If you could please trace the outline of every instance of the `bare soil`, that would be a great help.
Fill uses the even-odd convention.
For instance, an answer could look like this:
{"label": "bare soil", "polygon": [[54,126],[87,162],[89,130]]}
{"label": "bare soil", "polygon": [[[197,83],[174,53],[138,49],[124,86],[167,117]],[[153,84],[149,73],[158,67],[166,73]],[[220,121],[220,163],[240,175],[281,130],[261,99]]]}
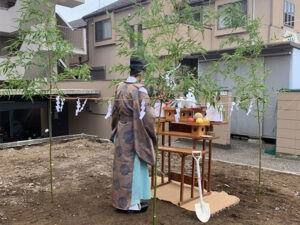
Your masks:
{"label": "bare soil", "polygon": [[[6,225],[10,224],[17,225],[33,224],[40,225],[67,225],[126,224],[152,224],[152,202],[149,201],[150,207],[145,214],[129,215],[120,213],[111,207],[111,177],[113,154],[113,145],[109,143],[101,143],[91,140],[79,140],[55,144],[53,152],[55,203],[50,202],[49,183],[48,145],[43,145],[18,149],[9,149],[0,151],[0,224]],[[213,162],[213,190],[220,191],[225,191],[230,194],[238,196],[241,200],[239,204],[213,216],[207,224],[238,224],[247,225],[258,224],[271,225],[280,224],[285,225],[300,224],[300,176],[291,175],[268,171],[263,171],[262,202],[256,202],[257,169],[218,162]],[[200,224],[196,218],[195,213],[187,211],[168,202],[158,201],[158,207],[157,224],[180,224],[189,225]],[[174,169],[178,169],[179,159],[173,156]]]}

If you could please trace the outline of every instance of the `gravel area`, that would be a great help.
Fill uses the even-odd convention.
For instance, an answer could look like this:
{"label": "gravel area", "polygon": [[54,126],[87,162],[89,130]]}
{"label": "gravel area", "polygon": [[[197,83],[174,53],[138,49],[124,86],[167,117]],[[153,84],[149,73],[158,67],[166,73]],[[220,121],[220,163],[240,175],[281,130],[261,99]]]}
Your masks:
{"label": "gravel area", "polygon": [[[243,140],[231,139],[231,148],[227,149],[223,148],[219,146],[213,146],[213,159],[219,161],[237,164],[240,165],[246,165],[256,167],[258,167],[258,159],[259,153],[258,141],[254,140]],[[265,169],[272,170],[300,175],[300,160],[286,159],[281,158],[264,153],[262,155],[262,167]],[[173,146],[184,147],[192,148],[192,141],[187,139],[175,139],[172,143]],[[271,149],[274,145],[267,144],[263,144],[263,149]],[[202,144],[199,140],[198,147],[201,148]]]}

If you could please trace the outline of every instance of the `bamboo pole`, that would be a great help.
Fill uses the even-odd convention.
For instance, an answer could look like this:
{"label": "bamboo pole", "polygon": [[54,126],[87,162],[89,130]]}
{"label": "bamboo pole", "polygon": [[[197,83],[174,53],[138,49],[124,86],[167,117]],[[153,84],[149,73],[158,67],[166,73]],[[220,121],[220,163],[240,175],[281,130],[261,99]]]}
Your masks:
{"label": "bamboo pole", "polygon": [[156,225],[156,214],[157,198],[156,199],[157,193],[157,172],[158,154],[159,141],[160,129],[161,112],[162,110],[162,101],[160,101],[159,115],[158,120],[157,131],[156,142],[155,155],[155,159],[154,176],[154,187],[153,204],[153,217],[152,224],[155,225]]}

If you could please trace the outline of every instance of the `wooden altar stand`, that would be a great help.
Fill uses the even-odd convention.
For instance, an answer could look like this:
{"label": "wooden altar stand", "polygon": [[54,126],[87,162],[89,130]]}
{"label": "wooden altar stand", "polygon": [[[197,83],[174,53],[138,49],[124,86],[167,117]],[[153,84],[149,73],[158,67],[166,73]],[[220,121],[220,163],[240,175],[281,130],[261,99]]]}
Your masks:
{"label": "wooden altar stand", "polygon": [[[202,149],[200,150],[202,154],[201,173],[201,187],[204,195],[210,195],[212,188],[211,174],[212,170],[212,144],[213,140],[217,139],[212,132],[213,128],[213,124],[217,126],[217,123],[202,124],[191,123],[187,122],[181,122],[177,123],[166,121],[165,119],[161,119],[161,126],[160,133],[162,137],[162,145],[160,145],[158,149],[161,153],[161,172],[162,172],[160,184],[156,187],[160,187],[168,184],[172,181],[180,182],[180,199],[178,205],[182,206],[182,205],[190,202],[200,197],[194,195],[195,186],[197,186],[197,179],[195,175],[195,163],[192,157],[192,175],[188,176],[184,174],[185,163],[185,159],[187,155],[192,155],[192,151],[197,150],[197,140],[202,140]],[[179,147],[171,146],[171,137],[178,137],[192,139],[193,141],[193,148],[183,148]],[[179,154],[181,158],[181,173],[176,173],[171,171],[171,154]],[[166,180],[164,175],[165,159],[165,155],[166,151],[168,154],[168,179]],[[186,184],[190,185],[190,198],[184,198],[184,185]],[[151,187],[153,188],[154,184],[154,168],[152,167]],[[208,168],[206,174],[206,166],[205,160],[207,157],[208,154]],[[165,127],[166,123],[169,123],[169,131],[166,131]],[[168,136],[168,145],[165,145],[165,136]],[[206,149],[206,143],[208,143],[208,149]],[[219,124],[227,124],[225,123],[218,123]]]}

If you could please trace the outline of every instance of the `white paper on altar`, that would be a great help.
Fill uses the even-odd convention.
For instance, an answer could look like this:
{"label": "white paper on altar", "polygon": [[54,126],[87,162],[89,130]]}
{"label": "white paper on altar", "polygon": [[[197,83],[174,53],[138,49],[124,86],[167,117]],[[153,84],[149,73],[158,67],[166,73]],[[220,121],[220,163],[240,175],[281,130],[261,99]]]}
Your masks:
{"label": "white paper on altar", "polygon": [[209,118],[210,121],[221,122],[223,122],[223,116],[222,109],[223,111],[223,106],[220,107],[218,111],[218,108],[213,108],[215,107],[208,105],[210,104],[207,104],[207,108],[206,113],[207,114],[205,118]]}
{"label": "white paper on altar", "polygon": [[185,106],[188,108],[196,107],[197,103],[194,93],[194,88],[191,88],[187,91],[189,91],[187,95],[186,94]]}
{"label": "white paper on altar", "polygon": [[[160,101],[156,101],[154,105],[155,113],[156,117],[159,117],[160,107]],[[161,118],[164,118],[165,116],[165,112],[163,108],[165,107],[165,106],[164,102],[162,105]]]}

